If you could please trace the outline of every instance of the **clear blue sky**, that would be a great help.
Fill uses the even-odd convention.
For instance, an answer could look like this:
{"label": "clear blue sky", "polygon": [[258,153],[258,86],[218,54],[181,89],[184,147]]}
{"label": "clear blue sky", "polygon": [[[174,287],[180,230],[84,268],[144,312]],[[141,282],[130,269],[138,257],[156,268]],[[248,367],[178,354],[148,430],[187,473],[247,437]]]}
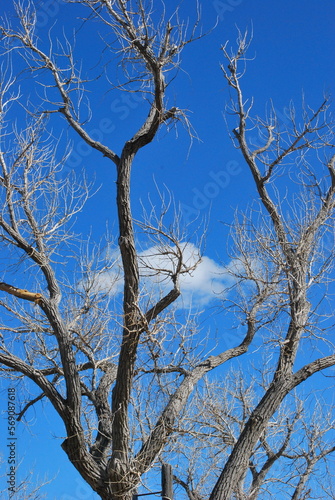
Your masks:
{"label": "clear blue sky", "polygon": [[[149,191],[155,197],[155,181],[159,186],[166,185],[173,193],[176,202],[181,204],[185,218],[210,215],[206,248],[206,255],[218,263],[226,258],[226,230],[221,221],[230,223],[237,207],[243,208],[255,193],[249,175],[237,150],[232,147],[222,113],[229,94],[219,66],[224,60],[220,47],[228,40],[233,44],[236,38],[236,26],[254,31],[250,54],[255,60],[250,61],[244,81],[245,95],[255,99],[255,111],[261,116],[271,98],[280,116],[285,120],[285,108],[292,99],[299,105],[303,91],[307,102],[316,107],[322,102],[324,92],[335,95],[335,69],[334,58],[335,36],[335,5],[333,0],[274,0],[224,0],[220,1],[202,1],[202,31],[211,31],[207,36],[185,48],[180,72],[169,88],[170,104],[190,110],[189,118],[200,140],[194,140],[191,147],[187,134],[182,128],[167,135],[166,131],[160,132],[158,140],[141,151],[136,161],[132,186],[134,213],[140,213],[139,198],[146,202]],[[89,500],[96,498],[83,483],[72,466],[68,463],[60,446],[64,431],[55,414],[45,405],[37,405],[28,414],[28,425],[18,424],[19,450],[23,471],[33,470],[33,482],[55,478],[44,490],[49,500]],[[124,139],[129,138],[148,111],[143,103],[115,92],[105,94],[98,81],[91,96],[93,116],[87,130],[93,131],[119,154]],[[94,236],[103,234],[107,220],[111,228],[115,227],[114,191],[115,171],[99,154],[87,151],[82,142],[72,136],[74,149],[68,166],[78,171],[84,168],[91,179],[95,174],[97,186],[101,184],[98,203],[94,197],[78,222],[80,231],[92,226]],[[82,11],[77,5],[65,6],[61,0],[37,2],[40,37],[46,36],[46,28],[54,24],[54,33],[71,33],[73,26],[70,14]],[[86,44],[77,43],[77,60],[94,57],[101,48],[92,28],[89,37],[85,34]],[[182,7],[182,14],[192,16],[194,0],[187,0]],[[7,0],[0,5],[1,14],[12,14],[12,0]],[[4,433],[4,418],[0,419],[0,435]],[[86,32],[84,26],[78,33],[78,39]],[[178,5],[177,1],[169,0],[169,4]],[[1,385],[1,390],[5,391],[7,385]],[[55,128],[62,127],[58,121]]]}

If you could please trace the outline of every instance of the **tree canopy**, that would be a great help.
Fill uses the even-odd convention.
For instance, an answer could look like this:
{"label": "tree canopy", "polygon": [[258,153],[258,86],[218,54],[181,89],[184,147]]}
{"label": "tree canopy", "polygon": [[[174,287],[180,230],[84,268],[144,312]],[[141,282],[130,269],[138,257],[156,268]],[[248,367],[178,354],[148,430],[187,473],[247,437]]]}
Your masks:
{"label": "tree canopy", "polygon": [[[172,464],[175,489],[190,500],[333,498],[334,420],[332,389],[334,364],[333,313],[335,173],[334,131],[328,94],[309,105],[305,98],[295,105],[289,101],[283,116],[274,103],[255,102],[248,76],[254,63],[252,29],[235,30],[236,41],[221,42],[217,68],[225,98],[218,104],[223,136],[229,138],[234,156],[223,153],[222,169],[204,163],[208,178],[201,188],[192,188],[191,202],[179,202],[174,187],[180,180],[174,162],[182,141],[183,161],[200,145],[189,108],[178,98],[187,78],[182,57],[206,42],[236,4],[213,2],[219,24],[204,28],[200,6],[195,2],[191,13],[181,5],[139,0],[65,0],[55,6],[54,17],[34,2],[15,4],[15,15],[4,15],[0,23],[2,54],[0,97],[1,134],[0,181],[2,208],[0,215],[1,270],[0,295],[0,364],[6,387],[7,432],[13,432],[34,413],[39,420],[45,407],[50,423],[57,421],[63,454],[86,486],[103,500],[131,499],[137,490],[153,489],[155,471],[164,463]],[[12,454],[4,457],[7,469],[14,460],[6,490],[28,498],[38,498],[19,477],[14,435],[9,433]],[[214,197],[220,200],[221,216],[210,257],[207,251],[213,217],[208,210]],[[225,193],[235,179],[236,191],[228,209]],[[62,5],[67,18],[60,22],[58,7]],[[110,114],[117,112],[121,125],[117,127]],[[165,175],[157,175],[164,161]],[[265,71],[256,76],[264,83]],[[196,171],[187,172],[188,183]],[[194,72],[206,71],[195,64]]]}

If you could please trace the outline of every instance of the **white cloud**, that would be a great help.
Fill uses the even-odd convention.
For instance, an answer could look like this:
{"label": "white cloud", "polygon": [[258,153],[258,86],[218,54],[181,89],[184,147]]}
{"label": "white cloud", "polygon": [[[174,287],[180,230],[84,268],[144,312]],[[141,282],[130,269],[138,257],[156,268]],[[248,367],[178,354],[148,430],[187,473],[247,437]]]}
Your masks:
{"label": "white cloud", "polygon": [[195,306],[202,306],[206,305],[213,300],[221,297],[224,290],[230,282],[230,278],[224,268],[218,264],[211,258],[203,256],[200,263],[192,273],[181,277],[180,284],[182,295],[182,299],[185,307],[191,304]]}
{"label": "white cloud", "polygon": [[[222,266],[207,256],[203,256],[195,268],[189,272],[181,274],[179,281],[181,292],[181,296],[177,302],[178,308],[201,307],[206,305],[214,300],[218,300],[226,287],[231,284],[231,278]],[[140,274],[142,278],[141,283],[142,287],[147,293],[156,298],[160,295],[168,292],[172,287],[171,275],[177,266],[176,248],[167,246],[163,248],[157,246],[153,246],[139,253],[140,261]],[[121,270],[120,258],[116,260],[116,266],[115,271],[110,271],[99,276],[97,286],[101,291],[107,289],[109,284],[115,282],[110,292],[114,295],[118,295],[122,290],[123,286],[123,280]],[[198,262],[200,253],[199,248],[190,243],[182,243],[184,268],[191,268]]]}

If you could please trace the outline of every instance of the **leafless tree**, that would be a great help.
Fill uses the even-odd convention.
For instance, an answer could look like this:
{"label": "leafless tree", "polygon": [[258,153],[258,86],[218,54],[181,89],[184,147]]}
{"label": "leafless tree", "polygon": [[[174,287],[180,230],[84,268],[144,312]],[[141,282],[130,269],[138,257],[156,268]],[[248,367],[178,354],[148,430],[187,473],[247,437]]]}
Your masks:
{"label": "leafless tree", "polygon": [[[251,172],[259,199],[251,215],[245,214],[237,223],[235,238],[237,252],[235,264],[230,267],[245,300],[234,303],[238,314],[243,317],[250,330],[266,332],[267,342],[272,342],[273,350],[271,356],[274,361],[273,376],[260,400],[253,409],[218,479],[210,498],[230,499],[235,488],[236,498],[240,498],[252,453],[273,416],[286,396],[303,382],[316,373],[334,365],[334,349],[329,337],[332,328],[331,313],[325,319],[322,305],[327,299],[327,293],[333,267],[334,228],[335,158],[333,151],[334,130],[327,116],[328,104],[327,98],[315,112],[303,105],[301,122],[297,119],[295,109],[291,108],[291,126],[286,130],[281,129],[273,112],[265,119],[251,117],[252,103],[243,96],[240,83],[244,73],[249,42],[247,33],[239,33],[237,52],[222,48],[229,65],[222,67],[225,78],[235,94],[229,110],[237,117],[237,125],[233,130],[233,138]],[[248,133],[254,126],[258,129],[263,145],[253,146],[248,139]],[[312,345],[314,350],[304,365],[304,353]],[[312,300],[313,296],[319,298],[316,305]],[[313,168],[317,161],[318,171]]]}
{"label": "leafless tree", "polygon": [[[258,498],[269,499],[276,497],[286,499],[316,498],[332,498],[333,476],[330,471],[332,462],[330,457],[334,452],[334,415],[333,406],[310,395],[307,403],[293,393],[272,417],[249,458],[249,470],[242,488],[236,489],[234,493],[236,498],[253,500]],[[208,498],[221,472],[223,463],[227,461],[261,394],[265,391],[268,384],[263,370],[255,368],[249,376],[245,371],[232,370],[227,376],[223,384],[219,379],[211,382],[206,381],[202,389],[194,395],[191,408],[180,422],[179,434],[183,435],[175,445],[173,452],[180,459],[176,461],[180,466],[175,467],[175,482],[181,486],[190,500]],[[310,488],[307,482],[311,480],[315,482],[320,481],[319,485]],[[321,463],[320,470],[316,470]],[[257,377],[261,370],[261,376]],[[259,381],[263,382],[259,387]]]}
{"label": "leafless tree", "polygon": [[[236,54],[223,49],[230,65],[223,72],[236,97],[231,107],[238,120],[233,137],[252,174],[260,203],[236,222],[235,253],[227,269],[235,284],[226,296],[227,311],[237,313],[240,342],[207,354],[196,338],[196,325],[190,315],[183,324],[173,306],[179,297],[181,276],[192,272],[202,259],[186,239],[177,214],[173,223],[166,222],[168,202],[158,214],[154,207],[139,221],[135,221],[131,209],[130,185],[133,161],[139,151],[153,140],[161,127],[181,121],[189,129],[186,112],[167,103],[167,83],[179,66],[181,50],[199,35],[186,29],[176,11],[170,16],[157,16],[152,2],[116,0],[78,0],[78,9],[89,8],[84,24],[94,20],[115,38],[104,47],[120,57],[123,78],[113,84],[105,77],[111,88],[141,94],[149,110],[138,129],[117,151],[90,135],[87,123],[94,109],[84,116],[85,90],[92,84],[76,64],[72,41],[46,40],[40,41],[36,33],[36,14],[32,5],[17,4],[18,26],[3,20],[0,30],[5,51],[1,95],[2,152],[0,156],[2,211],[0,216],[1,240],[8,261],[0,284],[2,316],[0,358],[3,373],[20,381],[25,378],[32,382],[18,417],[43,398],[48,400],[64,423],[67,436],[61,447],[86,482],[104,499],[130,499],[143,474],[152,468],[165,448],[182,433],[180,422],[188,408],[187,403],[199,381],[212,370],[247,352],[252,343],[270,350],[274,364],[270,380],[241,423],[239,435],[229,437],[231,450],[224,460],[210,499],[246,498],[249,470],[252,474],[255,499],[270,469],[272,452],[266,442],[267,429],[284,399],[298,386],[314,374],[335,365],[333,348],[326,331],[331,321],[320,322],[320,307],[331,272],[333,255],[333,218],[335,183],[334,155],[323,161],[321,151],[332,151],[333,132],[327,118],[327,101],[315,112],[304,110],[301,125],[292,113],[292,129],[282,132],[273,113],[266,120],[252,119],[240,86],[246,60],[247,38],[240,36]],[[75,215],[82,210],[93,189],[84,179],[59,178],[69,153],[66,147],[61,150],[62,136],[55,142],[52,126],[59,116],[86,144],[115,166],[118,224],[117,254],[108,235],[98,246],[84,245],[71,230]],[[153,246],[150,256],[140,251],[136,240],[135,223]],[[263,475],[251,464],[258,445],[268,456]],[[28,76],[38,81],[42,94],[23,96]],[[249,127],[257,127],[264,142],[255,149],[248,141]],[[314,345],[316,355],[305,363],[297,361],[297,355],[307,345]],[[15,78],[11,69],[21,55],[25,71]],[[159,292],[148,290],[148,278],[154,276],[162,285]],[[284,175],[291,179],[292,195],[290,199],[280,181]],[[7,128],[14,115],[26,119],[26,125]],[[294,485],[298,498],[305,484],[303,471]],[[121,305],[114,291],[122,279],[123,297]],[[309,299],[313,289],[319,301],[317,306]],[[323,172],[314,172],[312,165],[316,160]],[[306,458],[307,469],[314,464]],[[187,481],[178,479],[187,490]]]}

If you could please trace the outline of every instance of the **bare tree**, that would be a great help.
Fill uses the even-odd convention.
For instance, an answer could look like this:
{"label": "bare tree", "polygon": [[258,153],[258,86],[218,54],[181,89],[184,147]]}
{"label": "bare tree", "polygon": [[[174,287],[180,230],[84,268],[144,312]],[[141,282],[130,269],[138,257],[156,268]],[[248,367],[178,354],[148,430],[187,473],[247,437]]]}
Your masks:
{"label": "bare tree", "polygon": [[[329,470],[331,462],[330,457],[334,450],[333,438],[334,434],[334,414],[332,406],[312,395],[303,402],[294,391],[285,401],[271,419],[249,458],[248,471],[245,480],[234,493],[236,498],[269,499],[276,497],[287,499],[309,498],[307,492],[316,494],[318,498],[332,498],[333,476]],[[221,472],[223,463],[227,461],[261,394],[265,392],[268,382],[263,370],[255,368],[249,376],[245,371],[232,370],[227,376],[223,384],[219,379],[209,383],[206,379],[205,384],[193,397],[191,408],[180,421],[178,431],[182,435],[176,443],[173,452],[181,465],[175,469],[175,482],[181,486],[190,500],[208,498]],[[307,486],[311,482],[321,481],[316,488]],[[319,471],[315,470],[322,463]],[[260,381],[264,382],[259,386]]]}
{"label": "bare tree", "polygon": [[[92,84],[76,64],[72,40],[52,41],[52,31],[49,36],[50,48],[36,36],[36,14],[32,5],[17,4],[18,26],[3,20],[0,29],[6,53],[7,79],[2,78],[1,99],[2,147],[0,180],[3,206],[0,218],[1,242],[9,259],[0,284],[2,313],[0,359],[4,375],[31,381],[32,396],[24,402],[19,418],[43,397],[48,400],[64,423],[67,437],[61,446],[82,477],[102,499],[130,499],[143,474],[154,466],[164,449],[182,432],[180,422],[188,408],[187,403],[198,382],[214,369],[247,352],[251,344],[270,345],[276,364],[260,399],[241,422],[239,434],[229,440],[230,447],[210,499],[244,498],[248,471],[252,472],[255,499],[274,461],[264,438],[272,418],[287,395],[310,376],[335,364],[335,357],[317,308],[309,297],[314,287],[323,299],[322,282],[326,285],[334,254],[332,245],[335,178],[333,155],[323,164],[320,151],[332,149],[333,132],[326,117],[327,101],[315,112],[304,110],[302,125],[296,120],[292,109],[292,129],[282,133],[273,114],[267,120],[252,120],[241,91],[239,64],[246,61],[247,38],[240,35],[237,54],[223,50],[230,63],[224,74],[237,97],[232,109],[239,120],[233,134],[253,177],[261,205],[237,221],[234,257],[226,269],[235,282],[227,298],[240,323],[240,341],[230,347],[205,355],[195,338],[196,326],[190,317],[183,324],[172,306],[180,295],[180,279],[197,267],[202,258],[186,238],[177,214],[173,224],[166,222],[168,202],[158,214],[154,207],[139,221],[135,221],[131,209],[130,185],[133,161],[139,151],[153,140],[161,127],[181,121],[190,129],[185,112],[167,101],[167,83],[179,66],[181,50],[197,36],[194,29],[189,33],[175,11],[171,16],[157,16],[152,2],[115,0],[78,0],[78,10],[87,7],[90,11],[83,23],[94,20],[115,37],[112,44],[106,39],[106,48],[120,55],[124,79],[113,85],[105,78],[112,88],[141,94],[149,109],[139,128],[117,151],[89,134],[87,123],[91,115],[83,116],[85,89]],[[80,244],[68,227],[93,190],[85,180],[60,179],[58,174],[66,162],[68,150],[57,151],[51,125],[59,116],[86,144],[115,166],[119,254],[115,253],[108,235],[98,246]],[[44,93],[24,99],[18,87],[24,85],[28,76],[36,78]],[[321,355],[304,364],[296,365],[298,351],[310,342]],[[262,475],[251,463],[258,444],[269,457]],[[282,195],[279,173],[294,176],[292,198]],[[248,142],[248,129],[254,125],[266,137],[256,150]],[[151,244],[151,254],[142,253],[136,240],[135,222]],[[26,70],[15,79],[10,67],[21,55]],[[148,292],[147,280],[154,275],[162,284],[160,291]],[[14,115],[25,116],[26,126],[7,128]],[[325,170],[322,175],[314,173],[307,154]],[[304,472],[295,486],[298,496],[304,485]],[[122,279],[122,305],[114,294]],[[297,172],[287,172],[290,158]],[[187,482],[178,478],[192,499]],[[314,464],[306,459],[307,468]]]}
{"label": "bare tree", "polygon": [[[324,326],[320,326],[321,304],[327,297],[327,291],[333,263],[335,171],[335,156],[332,151],[334,138],[332,126],[327,117],[328,102],[326,98],[316,111],[303,107],[301,123],[297,120],[295,109],[291,108],[291,127],[287,130],[281,130],[273,112],[264,120],[251,117],[252,103],[248,103],[243,95],[240,82],[245,70],[248,33],[239,35],[237,52],[230,52],[223,46],[223,52],[228,61],[228,67],[221,66],[225,77],[237,99],[232,101],[231,110],[237,117],[237,125],[233,131],[234,140],[251,172],[259,198],[257,217],[245,215],[238,223],[235,241],[238,252],[235,266],[231,269],[246,300],[235,305],[251,329],[267,331],[268,339],[275,347],[272,357],[276,360],[272,378],[262,397],[251,413],[229,457],[211,494],[211,499],[230,499],[235,488],[237,499],[243,486],[253,451],[260,440],[270,420],[290,392],[314,374],[333,365],[335,360],[333,346],[327,334],[332,327],[332,322],[325,319]],[[299,362],[297,356],[310,345],[314,346],[315,354],[308,363]],[[248,141],[248,131],[254,127],[259,130],[262,144],[255,146]],[[282,176],[292,179],[291,190],[287,193],[287,182],[281,183]],[[312,168],[316,161],[321,171],[321,175]],[[313,294],[318,296],[319,302],[316,306],[312,301]],[[252,285],[246,293],[243,287],[247,281]]]}

